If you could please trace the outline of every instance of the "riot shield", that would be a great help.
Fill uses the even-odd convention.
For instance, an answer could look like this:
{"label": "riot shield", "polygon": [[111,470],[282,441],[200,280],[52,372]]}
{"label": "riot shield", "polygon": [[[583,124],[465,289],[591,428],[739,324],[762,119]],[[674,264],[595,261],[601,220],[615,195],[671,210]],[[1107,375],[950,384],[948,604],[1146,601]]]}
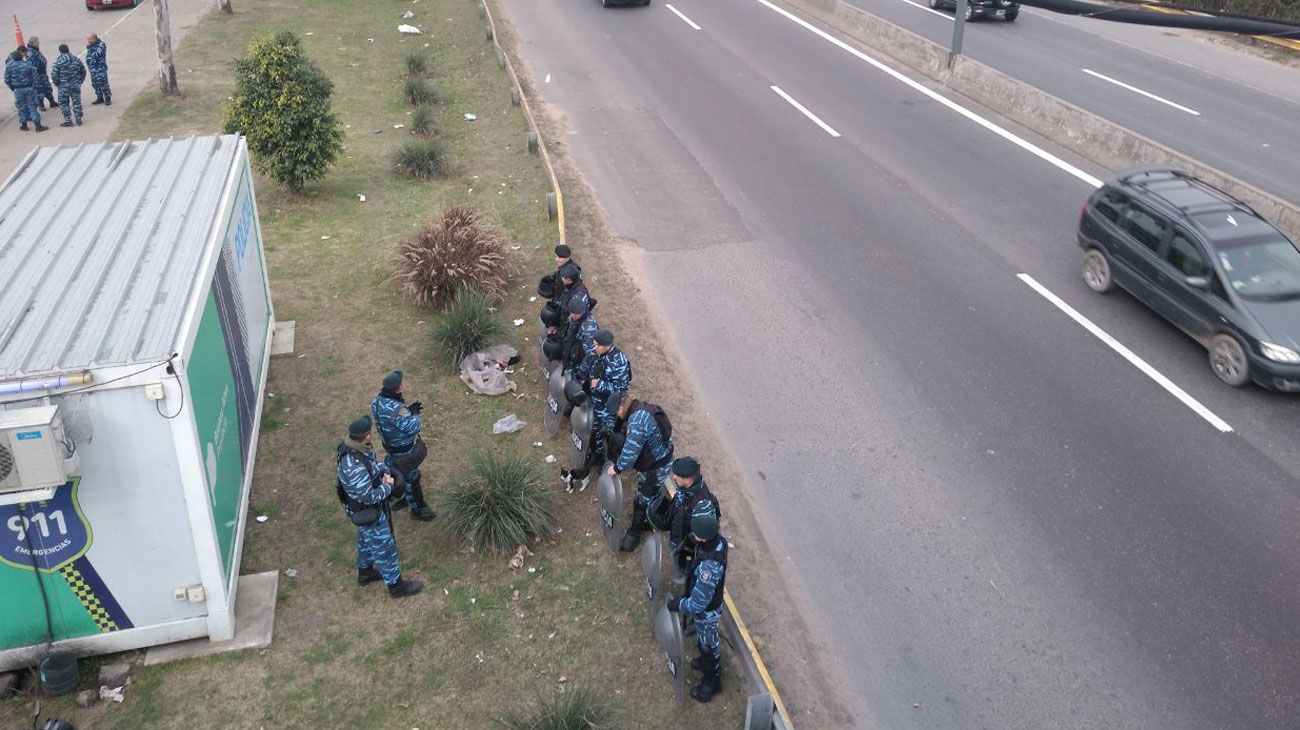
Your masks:
{"label": "riot shield", "polygon": [[607,470],[602,469],[597,480],[597,491],[602,530],[607,545],[611,551],[617,553],[620,541],[618,528],[621,524],[620,514],[623,508],[623,491],[621,479],[617,476],[610,476]]}
{"label": "riot shield", "polygon": [[686,667],[684,663],[685,643],[681,620],[678,615],[668,611],[667,606],[663,604],[654,618],[654,626],[656,637],[665,654],[668,672],[673,684],[678,705],[684,704],[686,691]]}
{"label": "riot shield", "polygon": [[571,443],[570,466],[574,469],[581,469],[587,465],[590,450],[594,424],[594,406],[589,400],[580,406],[574,407],[570,416],[571,428],[570,439]]}
{"label": "riot shield", "polygon": [[665,578],[665,564],[663,542],[660,534],[655,530],[645,536],[640,556],[641,565],[645,579],[647,618],[653,623],[659,604],[664,596]]}
{"label": "riot shield", "polygon": [[552,371],[549,381],[547,396],[544,405],[543,423],[549,436],[554,436],[558,433],[560,425],[563,419],[566,406],[564,391],[566,377],[561,368],[557,368]]}
{"label": "riot shield", "polygon": [[548,366],[549,360],[544,352],[544,345],[547,336],[546,327],[540,324],[537,339],[537,357],[539,370],[541,374],[541,378],[544,382],[549,380],[550,370]]}

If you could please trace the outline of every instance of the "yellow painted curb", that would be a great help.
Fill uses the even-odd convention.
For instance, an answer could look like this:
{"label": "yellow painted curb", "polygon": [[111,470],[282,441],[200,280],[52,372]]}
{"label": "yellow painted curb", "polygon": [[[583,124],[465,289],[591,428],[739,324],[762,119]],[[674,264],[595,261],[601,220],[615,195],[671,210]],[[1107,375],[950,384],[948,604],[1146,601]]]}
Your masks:
{"label": "yellow painted curb", "polygon": [[[1300,40],[1285,39],[1266,36],[1252,35],[1251,38],[1295,52],[1300,52]],[[1148,4],[1143,4],[1139,7],[1156,12],[1167,14],[1188,15],[1193,13],[1180,9]]]}
{"label": "yellow painted curb", "polygon": [[793,724],[789,716],[780,694],[773,681],[763,659],[730,595],[724,591],[724,601],[749,652],[752,657],[767,691],[771,696],[778,711],[787,728],[793,728]]}

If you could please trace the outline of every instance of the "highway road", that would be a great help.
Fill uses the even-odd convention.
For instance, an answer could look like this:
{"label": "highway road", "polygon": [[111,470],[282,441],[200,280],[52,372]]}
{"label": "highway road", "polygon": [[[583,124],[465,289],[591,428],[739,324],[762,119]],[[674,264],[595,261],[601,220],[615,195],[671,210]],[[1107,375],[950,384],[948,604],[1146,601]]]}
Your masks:
{"label": "highway road", "polygon": [[[730,452],[742,466],[766,536],[796,576],[809,622],[834,657],[853,726],[944,728],[1279,728],[1300,726],[1300,640],[1294,619],[1300,594],[1299,398],[1224,387],[1210,373],[1202,350],[1125,295],[1096,296],[1082,285],[1074,236],[1079,207],[1102,171],[1049,143],[848,49],[762,0],[657,0],[649,7],[603,9],[597,0],[532,0],[506,4],[534,76],[567,125],[566,143],[621,234],[638,243],[639,278],[667,320]],[[1138,117],[1153,113],[1146,97],[1117,95],[1109,104]],[[1048,22],[1024,16],[1025,25],[991,32],[1031,33]],[[1207,127],[1237,123],[1206,113]]]}
{"label": "highway road", "polygon": [[[1059,14],[1025,6],[1014,24],[993,20],[967,24],[963,54],[1147,136],[1290,201],[1300,201],[1300,137],[1295,133],[1300,111],[1300,66],[1287,67],[1225,45],[1197,41],[1195,31],[1142,27]],[[946,47],[951,43],[953,12],[929,9],[927,0],[846,0],[853,4]]]}

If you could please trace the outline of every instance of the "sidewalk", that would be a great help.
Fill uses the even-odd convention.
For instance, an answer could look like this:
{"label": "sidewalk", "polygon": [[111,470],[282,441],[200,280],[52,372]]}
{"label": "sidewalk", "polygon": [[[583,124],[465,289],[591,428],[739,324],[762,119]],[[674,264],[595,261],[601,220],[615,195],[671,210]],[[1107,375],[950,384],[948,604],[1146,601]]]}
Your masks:
{"label": "sidewalk", "polygon": [[[5,90],[3,105],[0,109],[0,179],[6,178],[33,147],[101,141],[113,137],[120,115],[143,89],[157,90],[157,63],[152,4],[146,1],[132,10],[86,11],[81,0],[64,0],[31,5],[18,0],[16,11],[25,37],[41,37],[41,49],[51,65],[57,56],[58,43],[67,43],[74,53],[84,55],[84,36],[96,31],[108,46],[110,80],[114,93],[112,107],[92,106],[94,94],[88,78],[82,88],[84,123],[81,127],[59,128],[62,118],[58,109],[41,112],[42,122],[51,129],[41,134],[19,131],[11,93]],[[211,0],[169,0],[173,45],[178,46],[187,32],[203,14],[216,8]],[[185,90],[185,68],[177,68],[181,92]],[[0,47],[9,47],[12,39]]]}

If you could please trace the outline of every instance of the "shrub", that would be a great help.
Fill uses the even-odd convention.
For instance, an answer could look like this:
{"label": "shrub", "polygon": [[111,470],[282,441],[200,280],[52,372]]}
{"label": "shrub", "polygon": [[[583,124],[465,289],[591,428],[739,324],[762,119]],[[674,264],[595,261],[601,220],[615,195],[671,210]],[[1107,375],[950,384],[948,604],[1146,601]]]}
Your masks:
{"label": "shrub", "polygon": [[506,247],[506,233],[485,221],[472,206],[454,205],[445,209],[438,219],[399,244],[395,256],[396,278],[400,281],[402,292],[418,305],[445,308],[463,287],[469,287],[486,299],[498,299],[505,295],[513,268]]}
{"label": "shrub", "polygon": [[534,537],[546,537],[552,533],[556,520],[555,492],[544,485],[542,471],[534,461],[517,454],[490,451],[476,454],[470,470],[445,491],[441,506],[443,514],[443,528],[456,539],[479,552],[490,552],[503,555],[508,554],[518,545],[531,543]]}
{"label": "shrub", "polygon": [[433,136],[436,132],[433,110],[426,106],[422,106],[415,109],[411,118],[410,128],[413,133],[422,137],[428,137]]}
{"label": "shrub", "polygon": [[405,64],[406,72],[408,77],[418,77],[423,75],[427,69],[427,58],[422,54],[413,52],[407,55],[405,59]]}
{"label": "shrub", "polygon": [[451,170],[451,161],[445,145],[441,140],[433,139],[407,140],[395,153],[393,159],[394,168],[401,174],[423,180],[427,180],[448,175]]}
{"label": "shrub", "polygon": [[415,106],[440,102],[441,94],[424,78],[417,76],[407,78],[404,84],[403,94],[407,103]]}
{"label": "shrub", "polygon": [[244,56],[235,62],[236,88],[234,98],[223,107],[223,128],[226,133],[240,132],[246,137],[254,167],[296,192],[300,192],[308,181],[322,178],[342,150],[342,134],[340,122],[330,110],[332,84],[319,67],[303,53],[299,37],[288,31],[256,38],[250,43]]}
{"label": "shrub", "polygon": [[494,345],[508,341],[510,334],[506,324],[492,313],[487,296],[471,288],[463,288],[457,293],[449,308],[435,326],[433,335],[436,354],[450,369],[456,369],[464,357]]}

